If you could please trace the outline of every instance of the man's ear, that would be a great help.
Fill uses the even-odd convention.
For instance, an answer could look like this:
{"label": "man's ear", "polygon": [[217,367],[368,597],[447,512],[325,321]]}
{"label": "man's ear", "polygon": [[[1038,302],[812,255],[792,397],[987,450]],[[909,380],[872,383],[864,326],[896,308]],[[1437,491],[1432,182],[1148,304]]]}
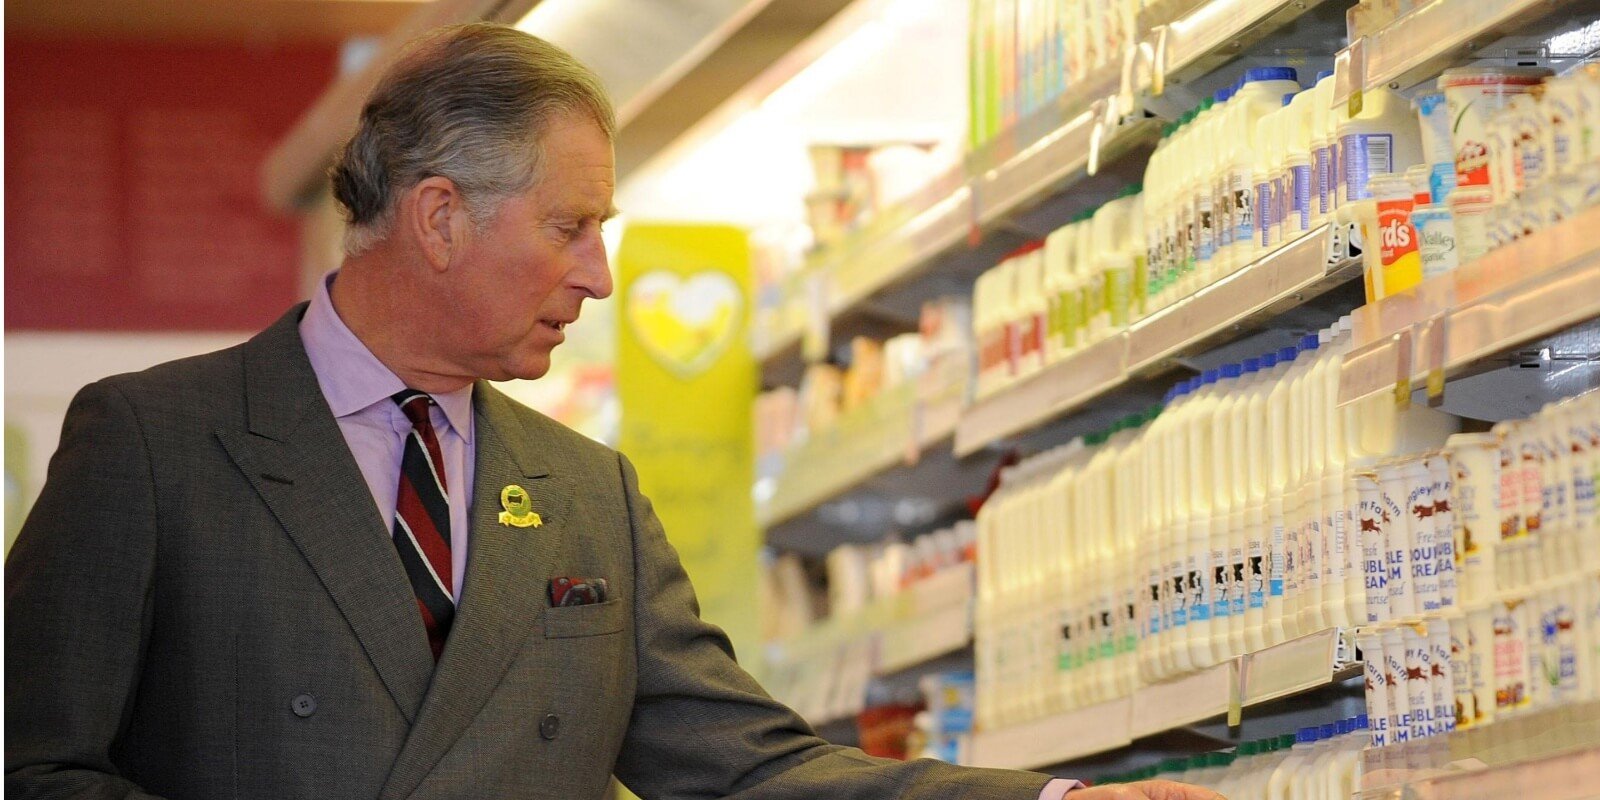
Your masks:
{"label": "man's ear", "polygon": [[422,255],[435,271],[444,272],[465,245],[469,229],[464,199],[458,186],[451,179],[441,176],[431,176],[420,181],[409,190],[400,210],[402,215],[400,222],[402,230],[413,239]]}

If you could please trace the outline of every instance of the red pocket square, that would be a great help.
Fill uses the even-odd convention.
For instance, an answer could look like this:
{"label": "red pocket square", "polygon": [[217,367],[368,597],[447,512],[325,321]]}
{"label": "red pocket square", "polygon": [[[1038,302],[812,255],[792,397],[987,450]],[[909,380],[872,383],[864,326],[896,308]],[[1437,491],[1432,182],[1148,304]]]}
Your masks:
{"label": "red pocket square", "polygon": [[566,607],[602,603],[607,600],[608,583],[604,578],[564,577],[553,578],[550,582],[550,600],[552,607]]}

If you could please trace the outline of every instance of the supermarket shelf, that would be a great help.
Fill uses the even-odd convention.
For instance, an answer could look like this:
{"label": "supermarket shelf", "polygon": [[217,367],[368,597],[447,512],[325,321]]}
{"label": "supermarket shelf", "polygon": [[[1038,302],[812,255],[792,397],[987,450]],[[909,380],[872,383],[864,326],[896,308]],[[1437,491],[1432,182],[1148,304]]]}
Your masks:
{"label": "supermarket shelf", "polygon": [[1360,800],[1488,800],[1496,798],[1536,796],[1542,800],[1578,800],[1600,795],[1596,779],[1600,774],[1600,702],[1588,701],[1549,708],[1477,728],[1385,748],[1369,748],[1363,752],[1363,786],[1356,796]]}
{"label": "supermarket shelf", "polygon": [[1142,51],[1150,62],[1148,68],[1138,70],[1134,80],[1134,90],[1141,92],[1153,91],[1160,84],[1185,80],[1217,68],[1248,46],[1321,4],[1324,0],[1212,0],[1198,5],[1164,27],[1155,27],[1146,37],[1147,49]]}
{"label": "supermarket shelf", "polygon": [[962,414],[955,432],[956,455],[965,455],[1055,419],[1127,383],[1131,378],[1159,373],[1178,355],[1202,352],[1360,275],[1358,262],[1337,251],[1332,229],[1325,225],[1202,290],[1138,322],[1130,328],[1079,351],[1008,388],[976,402]]}
{"label": "supermarket shelf", "polygon": [[773,471],[758,483],[768,487],[757,496],[757,521],[768,529],[849,491],[897,465],[915,463],[922,452],[950,438],[966,394],[966,371],[964,361],[923,382],[908,382],[888,390],[843,416],[828,429],[813,433],[805,442],[786,453]]}
{"label": "supermarket shelf", "polygon": [[1507,35],[1527,31],[1553,16],[1558,19],[1582,14],[1586,5],[1592,19],[1593,6],[1580,0],[1435,0],[1419,7],[1355,44],[1335,62],[1335,103],[1345,103],[1355,91],[1392,84],[1404,88],[1432,78],[1452,64],[1478,56],[1502,55],[1485,49],[1487,45]]}
{"label": "supermarket shelf", "polygon": [[955,434],[955,453],[964,456],[1005,438],[1025,431],[1076,408],[1121,384],[1127,375],[1128,332],[1120,332],[1072,354],[1011,386],[976,402],[962,413]]}
{"label": "supermarket shelf", "polygon": [[875,603],[846,618],[829,620],[789,641],[769,643],[766,649],[767,688],[817,727],[860,712],[870,680],[902,672],[967,647],[972,641],[971,601],[974,589],[974,570],[970,563],[941,571],[914,584],[896,596]]}
{"label": "supermarket shelf", "polygon": [[1361,275],[1359,261],[1342,252],[1331,226],[1322,226],[1251,264],[1133,325],[1129,332],[1128,371],[1134,374],[1147,374],[1178,355],[1204,351],[1265,320],[1297,306]]}
{"label": "supermarket shelf", "polygon": [[[1101,164],[1109,164],[1154,143],[1160,130],[1157,121],[1137,118],[1122,123],[1120,113],[1134,110],[1115,99],[1151,89],[1152,68],[1124,70],[1118,62],[1090,75],[1064,96],[970,156],[962,168],[945,175],[838,246],[813,258],[801,275],[786,283],[770,329],[752,342],[756,357],[764,363],[797,357],[809,330],[858,306],[886,288],[906,282],[931,268],[940,255],[957,251],[976,234],[1085,179]],[[1135,49],[1147,58],[1162,58],[1160,73],[1174,77],[1209,70],[1240,54],[1242,48],[1320,5],[1323,0],[1213,0],[1168,25],[1156,28]]]}
{"label": "supermarket shelf", "polygon": [[1132,744],[1134,740],[1228,714],[1231,697],[1237,697],[1244,708],[1268,702],[1331,684],[1351,674],[1344,630],[1327,629],[1161,683],[1142,686],[1130,696],[1000,730],[980,732],[972,739],[972,764],[979,766],[1037,770]]}
{"label": "supermarket shelf", "polygon": [[1411,291],[1363,307],[1354,314],[1354,348],[1342,364],[1339,403],[1346,404],[1395,388],[1404,380],[1411,387],[1425,382],[1431,370],[1450,378],[1470,372],[1493,356],[1600,316],[1600,242],[1592,234],[1600,224],[1600,208],[1596,208],[1495,251],[1451,273],[1428,279]]}

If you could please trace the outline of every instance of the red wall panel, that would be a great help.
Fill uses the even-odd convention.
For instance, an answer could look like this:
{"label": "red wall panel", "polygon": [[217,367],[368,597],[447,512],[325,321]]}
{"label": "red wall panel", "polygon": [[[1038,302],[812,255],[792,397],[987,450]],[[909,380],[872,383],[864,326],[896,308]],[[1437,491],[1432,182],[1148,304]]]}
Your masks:
{"label": "red wall panel", "polygon": [[209,45],[7,39],[5,45],[5,328],[11,330],[246,330],[264,327],[296,299],[299,263],[298,223],[291,216],[270,212],[259,198],[259,170],[266,154],[332,80],[338,53],[330,46]]}

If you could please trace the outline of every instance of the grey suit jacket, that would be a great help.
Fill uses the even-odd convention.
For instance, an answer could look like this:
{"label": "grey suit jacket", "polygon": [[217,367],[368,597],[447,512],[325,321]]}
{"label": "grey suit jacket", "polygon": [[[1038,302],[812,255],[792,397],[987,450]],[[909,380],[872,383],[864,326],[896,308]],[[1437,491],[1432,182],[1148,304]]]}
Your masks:
{"label": "grey suit jacket", "polygon": [[[43,491],[6,563],[6,789],[9,797],[330,798],[595,798],[613,772],[644,798],[982,798],[1034,800],[1048,776],[873,759],[815,738],[801,719],[766,695],[736,664],[724,634],[700,620],[692,589],[627,460],[480,384],[475,389],[477,457],[471,544],[463,594],[446,650],[436,667],[402,566],[310,367],[297,331],[302,305],[243,346],[93,383],[74,399]],[[599,605],[549,608],[547,582],[557,575],[606,577],[612,599]],[[499,525],[499,490],[512,482],[525,486],[545,524],[537,529]]]}

